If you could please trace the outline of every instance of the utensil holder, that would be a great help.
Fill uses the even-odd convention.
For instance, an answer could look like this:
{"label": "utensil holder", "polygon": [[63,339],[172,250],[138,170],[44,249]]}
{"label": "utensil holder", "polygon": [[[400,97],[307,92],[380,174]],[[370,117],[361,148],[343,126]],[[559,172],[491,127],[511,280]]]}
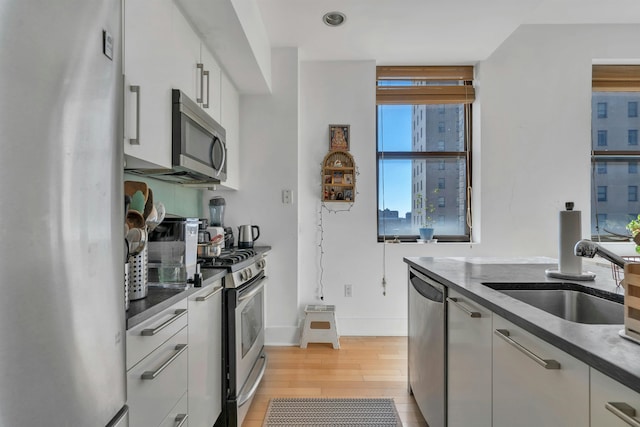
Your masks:
{"label": "utensil holder", "polygon": [[626,263],[624,266],[624,275],[623,284],[625,292],[624,304],[625,308],[624,324],[625,328],[624,330],[625,334],[636,342],[640,341],[640,263]]}
{"label": "utensil holder", "polygon": [[141,299],[146,297],[148,292],[148,248],[145,244],[145,248],[137,255],[130,258],[129,267],[129,287],[128,296],[130,301]]}
{"label": "utensil holder", "polygon": [[126,312],[129,308],[129,279],[130,281],[129,272],[129,261],[124,264],[124,295],[125,310]]}

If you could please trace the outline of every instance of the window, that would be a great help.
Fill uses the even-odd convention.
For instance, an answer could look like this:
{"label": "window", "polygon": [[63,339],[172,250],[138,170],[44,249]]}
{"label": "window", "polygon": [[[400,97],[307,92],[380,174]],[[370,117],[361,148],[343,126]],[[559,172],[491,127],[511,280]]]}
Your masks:
{"label": "window", "polygon": [[597,200],[600,201],[607,201],[607,186],[598,186],[597,189]]}
{"label": "window", "polygon": [[606,174],[607,172],[607,163],[605,162],[599,162],[597,165],[597,173],[600,174]]}
{"label": "window", "polygon": [[[442,67],[409,67],[379,66],[377,70],[377,123],[378,241],[398,236],[401,241],[415,241],[419,236],[419,228],[428,222],[434,225],[436,238],[440,241],[471,241],[471,214],[467,196],[471,189],[471,114],[475,93],[472,85],[473,67],[464,66]],[[424,147],[419,148],[411,143],[411,136],[423,132]],[[425,121],[414,120],[415,106],[425,113]],[[400,212],[397,219],[391,219],[383,214],[387,210]],[[419,170],[418,163],[424,172],[412,177],[411,169]]]}
{"label": "window", "polygon": [[607,146],[607,130],[598,130],[597,133],[597,143],[598,147],[602,147]]}
{"label": "window", "polygon": [[[592,163],[591,230],[592,238],[602,241],[615,240],[616,236],[610,233],[629,234],[625,227],[628,222],[628,211],[636,209],[634,204],[630,209],[629,202],[638,203],[638,162],[640,158],[640,151],[638,141],[638,104],[640,100],[640,65],[594,65],[592,76]],[[607,121],[600,120],[603,114],[607,117],[609,110],[611,114]],[[606,169],[606,173],[600,173]]]}
{"label": "window", "polygon": [[597,105],[597,117],[600,118],[607,118],[607,103],[605,102],[598,102]]}

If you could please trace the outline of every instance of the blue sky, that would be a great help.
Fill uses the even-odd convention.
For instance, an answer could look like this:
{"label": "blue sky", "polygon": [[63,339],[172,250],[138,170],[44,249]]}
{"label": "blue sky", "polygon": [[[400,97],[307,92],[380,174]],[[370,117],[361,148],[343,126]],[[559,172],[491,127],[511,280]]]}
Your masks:
{"label": "blue sky", "polygon": [[[412,105],[385,105],[378,109],[378,133],[381,137],[378,142],[385,151],[412,151]],[[411,160],[397,160],[391,161],[387,160],[384,164],[384,170],[380,169],[381,178],[383,173],[386,185],[384,189],[384,201],[382,197],[382,189],[380,189],[379,209],[397,210],[402,218],[411,208],[411,186],[407,184],[411,179]]]}

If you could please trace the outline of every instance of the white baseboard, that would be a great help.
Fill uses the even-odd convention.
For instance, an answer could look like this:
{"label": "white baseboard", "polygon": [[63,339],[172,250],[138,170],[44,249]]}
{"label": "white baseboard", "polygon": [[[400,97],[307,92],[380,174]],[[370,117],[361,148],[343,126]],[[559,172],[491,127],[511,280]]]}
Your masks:
{"label": "white baseboard", "polygon": [[[344,336],[406,336],[408,331],[406,318],[381,319],[363,318],[337,318],[337,326],[339,335]],[[289,326],[265,327],[265,345],[282,346],[298,346],[302,324],[302,320],[300,327]]]}

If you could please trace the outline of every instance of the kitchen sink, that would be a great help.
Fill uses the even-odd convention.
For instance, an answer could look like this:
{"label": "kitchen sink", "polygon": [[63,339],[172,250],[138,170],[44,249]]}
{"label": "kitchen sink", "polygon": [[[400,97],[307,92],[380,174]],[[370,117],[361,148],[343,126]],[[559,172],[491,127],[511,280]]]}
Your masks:
{"label": "kitchen sink", "polygon": [[573,322],[585,324],[624,324],[624,299],[623,295],[613,293],[573,283],[544,283],[482,283],[486,286],[563,319]]}

